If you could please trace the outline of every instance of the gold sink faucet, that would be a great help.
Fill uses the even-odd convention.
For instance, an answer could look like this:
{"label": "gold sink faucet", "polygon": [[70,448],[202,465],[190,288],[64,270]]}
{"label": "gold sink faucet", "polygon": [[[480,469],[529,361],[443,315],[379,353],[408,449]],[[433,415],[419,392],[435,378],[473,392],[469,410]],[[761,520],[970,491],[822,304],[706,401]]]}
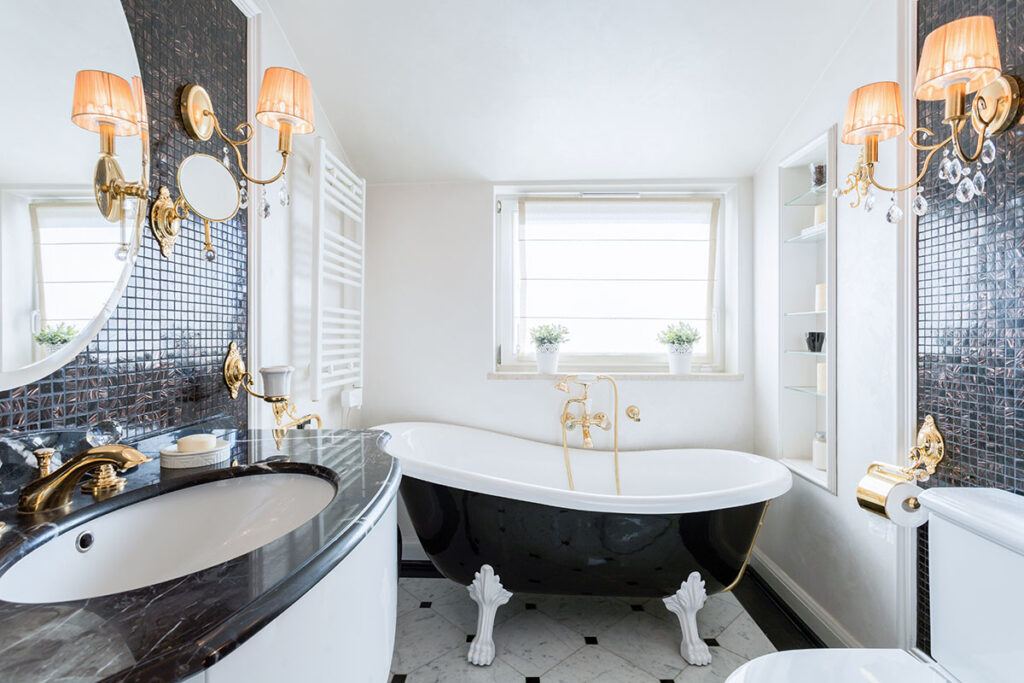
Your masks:
{"label": "gold sink faucet", "polygon": [[[574,384],[582,388],[579,396],[571,397],[564,403],[560,419],[561,425],[563,453],[569,488],[575,490],[569,453],[567,432],[580,427],[582,434],[582,444],[585,449],[593,448],[591,429],[596,427],[605,431],[612,429],[616,493],[621,494],[618,435],[619,395],[616,381],[609,375],[568,375],[562,377],[555,386],[557,390],[571,394],[570,384]],[[605,381],[611,385],[613,393],[613,419],[610,420],[604,412],[589,413],[588,405],[590,383]],[[629,405],[624,413],[633,422],[640,422],[640,410],[636,405]],[[572,408],[576,405],[580,406],[578,415],[572,412]]]}
{"label": "gold sink faucet", "polygon": [[22,490],[18,505],[18,513],[36,513],[59,509],[69,505],[80,480],[88,472],[98,469],[89,491],[118,490],[124,486],[124,480],[114,474],[114,468],[122,472],[151,460],[137,449],[121,444],[108,444],[90,448],[64,462],[58,469],[27,484]]}

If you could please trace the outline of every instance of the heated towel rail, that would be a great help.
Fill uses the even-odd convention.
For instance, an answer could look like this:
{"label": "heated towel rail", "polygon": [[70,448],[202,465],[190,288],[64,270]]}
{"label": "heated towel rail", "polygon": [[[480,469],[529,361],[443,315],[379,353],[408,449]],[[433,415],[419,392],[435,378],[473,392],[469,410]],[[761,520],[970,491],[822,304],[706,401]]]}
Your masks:
{"label": "heated towel rail", "polygon": [[[320,138],[317,142],[317,158],[313,169],[315,193],[313,209],[312,350],[311,394],[313,400],[321,400],[324,391],[354,389],[363,385],[365,250],[365,209],[366,183],[326,148],[324,140]],[[350,401],[349,405],[359,405],[357,401]]]}

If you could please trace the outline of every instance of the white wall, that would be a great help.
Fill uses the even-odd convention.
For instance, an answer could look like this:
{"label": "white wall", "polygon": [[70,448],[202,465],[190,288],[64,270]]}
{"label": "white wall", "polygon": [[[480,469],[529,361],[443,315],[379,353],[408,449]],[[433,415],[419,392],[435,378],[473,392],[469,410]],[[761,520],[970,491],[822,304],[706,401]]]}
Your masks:
{"label": "white wall", "polygon": [[[842,198],[838,203],[837,424],[838,497],[796,476],[792,492],[771,506],[757,547],[782,572],[781,577],[802,589],[822,620],[833,625],[847,645],[892,646],[899,644],[896,534],[893,526],[858,509],[855,498],[856,484],[872,460],[898,461],[898,336],[899,230],[883,219],[890,198],[880,193],[873,214],[851,209]],[[876,0],[865,13],[759,168],[754,180],[755,192],[755,448],[760,454],[776,455],[778,435],[778,162],[843,117],[848,94],[856,86],[874,81],[899,79],[898,3]],[[897,142],[881,143],[881,180],[896,180]],[[853,168],[859,149],[841,144],[838,157],[840,178]]]}
{"label": "white wall", "polygon": [[[268,187],[272,215],[265,220],[255,211],[250,214],[250,239],[256,240],[257,264],[256,284],[251,286],[256,308],[256,346],[250,345],[250,358],[246,359],[255,371],[258,366],[291,365],[295,367],[292,385],[292,396],[301,415],[311,411],[320,413],[327,427],[341,427],[342,412],[336,394],[318,403],[310,401],[311,296],[313,184],[310,165],[315,158],[316,139],[323,136],[331,151],[347,162],[345,152],[318,100],[315,111],[316,133],[293,137],[293,153],[289,159],[287,177],[291,195],[290,207],[282,207],[278,200],[279,182]],[[305,72],[266,1],[255,0],[259,8],[260,40],[259,53],[260,71],[271,66],[284,66]],[[258,125],[263,178],[271,176],[280,168],[280,157],[277,151],[277,131]],[[262,426],[273,426],[273,419],[269,404],[252,400]],[[258,198],[254,188],[250,186],[250,203],[258,207]]]}
{"label": "white wall", "polygon": [[[431,420],[478,427],[552,443],[560,441],[559,413],[564,397],[548,381],[487,379],[494,365],[493,278],[494,242],[494,186],[488,183],[443,183],[433,184],[372,185],[368,192],[367,381],[362,426],[400,420]],[[741,379],[720,381],[625,381],[620,383],[622,406],[635,402],[642,410],[641,424],[622,419],[620,441],[624,449],[701,446],[750,450],[753,419],[750,334],[750,277],[740,277],[743,290],[739,337]],[[749,212],[751,187],[745,180],[738,187],[740,209],[738,272],[747,276],[751,273]],[[594,436],[598,448],[608,447],[606,433]],[[606,406],[609,398],[595,393],[599,405]],[[412,534],[405,528],[406,542]]]}

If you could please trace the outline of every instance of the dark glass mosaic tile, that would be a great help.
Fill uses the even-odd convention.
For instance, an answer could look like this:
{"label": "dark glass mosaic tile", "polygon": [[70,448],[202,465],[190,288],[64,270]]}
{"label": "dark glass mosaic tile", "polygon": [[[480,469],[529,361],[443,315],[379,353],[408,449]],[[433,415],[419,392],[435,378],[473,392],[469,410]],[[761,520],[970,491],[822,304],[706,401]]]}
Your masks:
{"label": "dark glass mosaic tile", "polygon": [[[247,225],[244,211],[230,222],[213,227],[217,261],[209,264],[202,255],[202,222],[185,220],[173,260],[163,259],[147,223],[141,249],[121,302],[99,334],[78,357],[58,372],[31,384],[0,393],[0,429],[21,431],[81,426],[109,417],[122,421],[133,438],[219,414],[231,415],[245,429],[245,400],[231,401],[221,381],[221,363],[230,340],[245,346],[247,325]],[[185,135],[177,114],[180,89],[189,82],[201,82],[209,91],[223,121],[233,124],[246,118],[246,19],[230,0],[182,0],[171,5],[157,0],[122,0],[138,56],[150,118],[152,168],[150,182],[151,201],[163,184],[173,188],[177,164],[194,151],[220,155],[222,144],[194,142]]]}
{"label": "dark glass mosaic tile", "polygon": [[[993,139],[999,151],[995,162],[983,168],[988,180],[985,195],[963,205],[953,197],[953,187],[930,170],[923,189],[932,209],[918,223],[918,416],[934,415],[947,444],[946,459],[929,485],[996,487],[1024,495],[1024,357],[1024,166],[1024,133],[1019,129]],[[920,46],[930,30],[965,15],[990,15],[995,19],[1004,71],[1024,75],[1024,4],[1018,0],[920,0],[918,7],[918,38]],[[928,532],[924,526],[918,534],[918,645],[929,651]],[[918,125],[945,132],[942,102],[919,102]]]}

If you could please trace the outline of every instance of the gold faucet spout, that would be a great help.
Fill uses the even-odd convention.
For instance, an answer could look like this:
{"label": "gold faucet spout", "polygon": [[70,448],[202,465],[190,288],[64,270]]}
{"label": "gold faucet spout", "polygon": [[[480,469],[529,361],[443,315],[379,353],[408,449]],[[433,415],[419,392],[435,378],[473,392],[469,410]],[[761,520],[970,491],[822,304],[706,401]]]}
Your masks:
{"label": "gold faucet spout", "polygon": [[48,475],[35,480],[23,488],[19,499],[18,508],[19,513],[35,513],[59,509],[70,504],[79,481],[87,472],[104,465],[111,465],[122,472],[151,460],[138,450],[122,444],[110,444],[91,448],[67,460],[60,468]]}

